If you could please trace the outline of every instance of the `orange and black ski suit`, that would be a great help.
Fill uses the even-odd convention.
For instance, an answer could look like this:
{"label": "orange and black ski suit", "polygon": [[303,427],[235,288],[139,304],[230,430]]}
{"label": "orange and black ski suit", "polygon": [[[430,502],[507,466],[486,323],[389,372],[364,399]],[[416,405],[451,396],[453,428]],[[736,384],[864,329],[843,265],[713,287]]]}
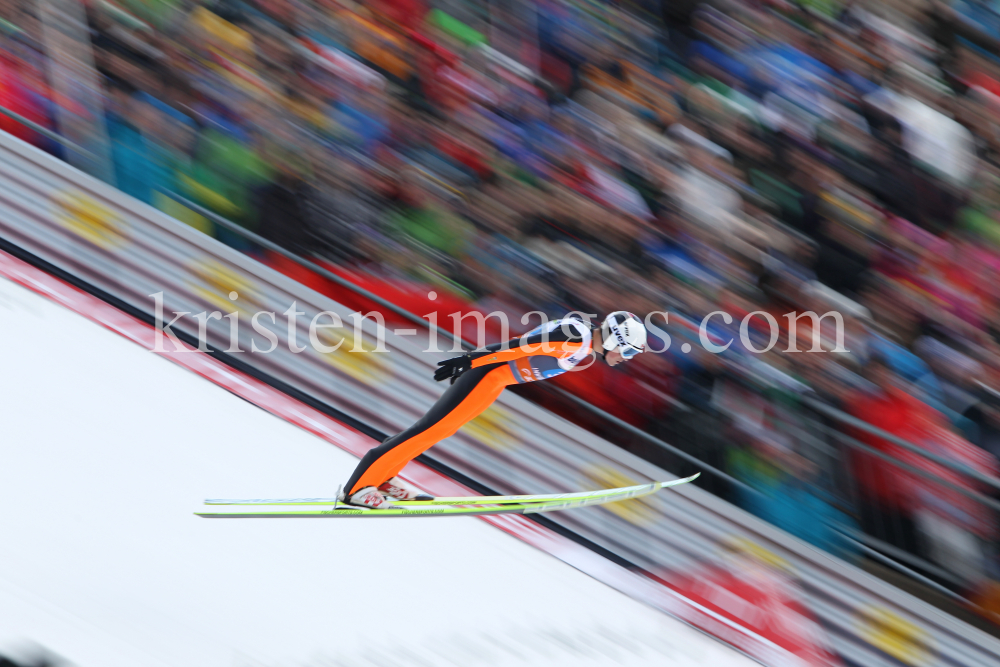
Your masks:
{"label": "orange and black ski suit", "polygon": [[367,452],[352,475],[346,487],[348,496],[367,486],[378,487],[398,474],[408,462],[438,442],[450,436],[489,407],[508,385],[550,378],[572,369],[592,354],[592,335],[590,326],[579,319],[569,318],[549,322],[517,339],[489,346],[483,350],[470,353],[472,359],[471,368],[460,375],[423,417],[408,428]]}

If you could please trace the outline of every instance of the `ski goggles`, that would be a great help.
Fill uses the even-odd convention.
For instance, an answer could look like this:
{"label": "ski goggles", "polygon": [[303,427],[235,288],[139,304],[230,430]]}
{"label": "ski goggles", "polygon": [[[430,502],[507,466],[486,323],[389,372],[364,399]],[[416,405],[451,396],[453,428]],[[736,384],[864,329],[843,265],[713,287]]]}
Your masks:
{"label": "ski goggles", "polygon": [[628,360],[639,354],[644,351],[640,348],[637,348],[630,345],[619,345],[618,348],[623,359]]}

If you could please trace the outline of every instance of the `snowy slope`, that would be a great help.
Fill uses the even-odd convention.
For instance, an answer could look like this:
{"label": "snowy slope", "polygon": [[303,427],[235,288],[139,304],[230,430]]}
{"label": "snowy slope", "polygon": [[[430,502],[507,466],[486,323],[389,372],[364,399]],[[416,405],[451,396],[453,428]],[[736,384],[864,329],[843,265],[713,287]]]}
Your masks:
{"label": "snowy slope", "polygon": [[0,277],[0,545],[0,655],[13,655],[36,642],[80,667],[437,665],[752,665],[748,658],[474,518],[352,520],[228,521],[198,519],[191,512],[205,497],[330,496],[353,469],[356,458],[122,337]]}

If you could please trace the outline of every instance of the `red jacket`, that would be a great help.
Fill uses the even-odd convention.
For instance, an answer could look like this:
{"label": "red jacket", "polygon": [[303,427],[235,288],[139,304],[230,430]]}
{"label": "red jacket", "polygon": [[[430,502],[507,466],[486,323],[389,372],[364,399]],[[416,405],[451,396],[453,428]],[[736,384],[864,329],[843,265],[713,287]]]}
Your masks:
{"label": "red jacket", "polygon": [[[921,418],[937,421],[934,410],[922,402],[901,390],[894,388],[878,395],[860,392],[849,401],[849,413],[871,425],[908,440],[914,425]],[[911,510],[910,487],[902,469],[881,458],[854,449],[851,456],[852,466],[858,484],[862,491],[883,503],[883,509],[892,508],[904,510]],[[897,458],[907,458],[905,449],[884,439],[857,428],[848,433],[866,445]]]}

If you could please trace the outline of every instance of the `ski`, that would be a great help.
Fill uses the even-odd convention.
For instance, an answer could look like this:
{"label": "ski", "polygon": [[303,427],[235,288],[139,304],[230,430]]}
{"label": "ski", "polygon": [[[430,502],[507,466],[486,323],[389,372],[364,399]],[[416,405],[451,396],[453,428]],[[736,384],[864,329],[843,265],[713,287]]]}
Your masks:
{"label": "ski", "polygon": [[[591,493],[583,497],[551,499],[525,503],[497,504],[491,506],[403,506],[394,505],[386,509],[369,509],[335,503],[326,503],[322,505],[280,504],[264,504],[252,503],[216,505],[194,513],[204,518],[312,518],[441,516],[506,514],[531,514],[565,510],[611,503],[653,494],[663,488],[689,482],[696,478],[698,474],[691,477],[667,482],[658,482]],[[470,498],[465,498],[464,505],[470,505]],[[481,496],[479,504],[484,504]]]}
{"label": "ski", "polygon": [[[393,501],[393,506],[400,507],[513,504],[524,504],[588,498],[619,494],[647,488],[650,484],[601,490],[556,494],[515,495],[460,497],[438,497],[428,501]],[[290,498],[288,499],[210,499],[203,501],[207,505],[335,505],[338,501],[334,498]],[[700,472],[690,477],[664,482],[655,483],[657,490],[690,482],[697,478]]]}

